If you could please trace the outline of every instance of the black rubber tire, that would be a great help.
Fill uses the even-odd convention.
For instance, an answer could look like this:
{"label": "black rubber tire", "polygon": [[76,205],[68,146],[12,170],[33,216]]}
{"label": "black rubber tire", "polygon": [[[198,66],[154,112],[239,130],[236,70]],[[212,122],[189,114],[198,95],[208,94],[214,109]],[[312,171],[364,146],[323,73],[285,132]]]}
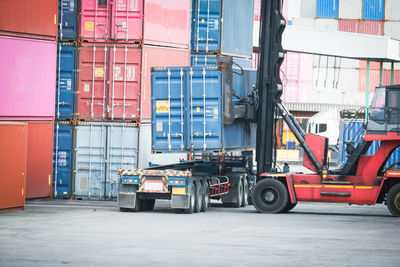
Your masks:
{"label": "black rubber tire", "polygon": [[202,187],[203,194],[202,197],[202,201],[201,212],[205,212],[207,211],[210,204],[210,191],[208,183],[205,182]]}
{"label": "black rubber tire", "polygon": [[283,213],[286,212],[287,212],[293,209],[297,204],[298,203],[291,203],[291,202],[289,199],[288,202],[286,206],[282,211]]}
{"label": "black rubber tire", "polygon": [[252,193],[250,192],[249,192],[247,200],[247,204],[249,205],[253,205],[252,197]]}
{"label": "black rubber tire", "polygon": [[133,209],[129,208],[125,208],[121,207],[119,208],[121,212],[132,212]]}
{"label": "black rubber tire", "polygon": [[246,206],[246,202],[248,198],[248,183],[246,178],[244,178],[243,181],[243,191],[242,200],[241,207],[245,207]]}
{"label": "black rubber tire", "polygon": [[236,197],[237,201],[233,203],[233,207],[238,208],[240,208],[242,206],[243,198],[243,186],[242,179],[239,179],[238,182],[237,194]]}
{"label": "black rubber tire", "polygon": [[390,189],[387,195],[386,202],[387,205],[389,210],[393,215],[393,216],[400,217],[400,184],[396,184]]}
{"label": "black rubber tire", "polygon": [[154,209],[155,203],[155,199],[144,199],[142,200],[141,201],[141,205],[140,210],[143,211],[150,211]]}
{"label": "black rubber tire", "polygon": [[288,200],[288,192],[285,185],[281,182],[277,180],[269,178],[267,178],[258,182],[254,187],[252,197],[254,206],[259,212],[264,213],[278,213],[283,211],[287,204]]}
{"label": "black rubber tire", "polygon": [[188,208],[183,210],[184,213],[188,214],[192,214],[194,210],[195,200],[195,186],[192,184],[190,193],[189,206]]}
{"label": "black rubber tire", "polygon": [[194,213],[197,213],[201,211],[202,205],[203,192],[201,183],[198,180],[195,184],[196,188],[195,193],[196,191],[195,198]]}
{"label": "black rubber tire", "polygon": [[135,208],[131,210],[133,211],[136,212],[142,211],[142,200],[137,198],[136,196],[136,199]]}

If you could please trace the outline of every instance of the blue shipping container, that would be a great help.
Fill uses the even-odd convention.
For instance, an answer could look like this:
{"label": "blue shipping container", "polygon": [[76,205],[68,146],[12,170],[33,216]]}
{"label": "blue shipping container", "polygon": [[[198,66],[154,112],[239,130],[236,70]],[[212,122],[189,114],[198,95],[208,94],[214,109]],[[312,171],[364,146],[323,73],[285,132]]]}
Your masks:
{"label": "blue shipping container", "polygon": [[68,122],[61,122],[63,121],[55,123],[54,142],[53,165],[53,194],[55,198],[69,198],[71,195],[71,186],[72,164],[73,133],[73,129],[72,125]]}
{"label": "blue shipping container", "polygon": [[[363,122],[357,122],[353,124],[346,123],[342,124],[340,128],[339,147],[339,162],[342,166],[346,163],[347,159],[346,147],[345,142],[356,140],[355,136],[359,135],[363,126]],[[385,166],[386,168],[393,163],[400,161],[400,148],[398,148],[394,151],[393,151]],[[374,141],[371,145],[366,154],[367,155],[374,155],[378,149],[380,145],[380,141]],[[356,145],[361,141],[357,139]]]}
{"label": "blue shipping container", "polygon": [[317,4],[316,13],[317,11],[316,17],[321,18],[338,18],[338,0],[317,0]]}
{"label": "blue shipping container", "polygon": [[56,100],[56,109],[55,107],[56,115],[56,119],[64,119],[74,117],[75,82],[76,66],[76,47],[69,43],[59,43],[58,46],[57,71]]}
{"label": "blue shipping container", "polygon": [[59,29],[58,34],[59,32],[59,40],[66,41],[74,41],[77,36],[77,0],[59,0],[59,11],[58,17]]}
{"label": "blue shipping container", "polygon": [[[210,151],[240,147],[246,147],[255,145],[255,136],[251,134],[254,126],[246,124],[242,121],[236,119],[232,125],[224,125],[222,115],[223,97],[225,73],[215,68],[199,67],[178,67],[152,71],[152,149],[156,152],[177,152]],[[246,96],[248,90],[252,89],[251,85],[245,84],[244,80],[254,78],[255,85],[255,71],[244,71],[240,74],[236,73],[233,78],[234,103],[238,103],[238,98]]]}
{"label": "blue shipping container", "polygon": [[[191,56],[191,66],[217,66],[218,64],[218,57],[214,54],[196,54],[192,53]],[[251,60],[243,58],[234,57],[232,58],[233,64],[232,68],[237,69],[251,69]]]}
{"label": "blue shipping container", "polygon": [[231,0],[227,1],[217,0],[193,0],[192,5],[192,32],[191,49],[197,53],[201,52],[210,53],[218,53],[226,55],[230,55],[250,58],[252,54],[252,44],[254,5],[254,0]]}
{"label": "blue shipping container", "polygon": [[363,19],[372,20],[383,20],[384,18],[385,3],[384,0],[363,0]]}

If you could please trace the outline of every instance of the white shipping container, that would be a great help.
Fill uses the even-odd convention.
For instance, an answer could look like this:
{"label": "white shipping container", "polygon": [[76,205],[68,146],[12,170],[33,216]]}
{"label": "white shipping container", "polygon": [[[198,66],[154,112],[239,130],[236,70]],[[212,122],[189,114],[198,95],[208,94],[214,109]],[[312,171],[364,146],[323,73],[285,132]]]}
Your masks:
{"label": "white shipping container", "polygon": [[340,57],[338,66],[341,68],[348,69],[358,69],[360,62],[359,64],[359,60],[355,59],[343,58],[341,58]]}
{"label": "white shipping container", "polygon": [[316,17],[316,0],[301,0],[301,17],[305,17],[314,18]]}
{"label": "white shipping container", "polygon": [[289,19],[292,18],[293,18],[301,17],[301,0],[290,0],[292,1],[288,1],[288,10],[287,15]]}
{"label": "white shipping container", "polygon": [[[388,62],[385,62],[383,65],[383,69],[387,70],[391,70],[392,66],[391,68],[392,64]],[[400,63],[394,63],[394,70],[400,70]]]}
{"label": "white shipping container", "polygon": [[400,21],[400,1],[398,0],[385,0],[385,20],[388,21]]}
{"label": "white shipping container", "polygon": [[297,18],[293,18],[288,21],[288,24],[291,25],[298,27],[301,27],[310,28],[314,29],[315,25],[315,19],[307,17],[299,17]]}
{"label": "white shipping container", "polygon": [[[338,94],[344,94],[341,92],[351,92],[358,91],[359,81],[358,77],[359,73],[358,69],[329,68],[321,67],[315,67],[313,71],[314,76],[313,87],[316,91],[334,90],[340,93]],[[341,101],[336,103],[342,103]]]}
{"label": "white shipping container", "polygon": [[337,31],[338,29],[338,20],[336,19],[330,19],[320,18],[316,18],[315,21],[315,29],[323,31]]}
{"label": "white shipping container", "polygon": [[363,0],[339,0],[339,10],[338,17],[341,19],[362,19],[362,12]]}
{"label": "white shipping container", "polygon": [[165,165],[163,164],[170,164],[179,163],[181,159],[187,160],[187,153],[162,153],[164,154],[156,153],[152,153],[152,138],[151,123],[142,123],[139,132],[139,143],[138,168],[141,169],[149,167],[149,163]]}
{"label": "white shipping container", "polygon": [[386,21],[384,24],[384,35],[391,38],[395,39],[400,40],[400,21]]}

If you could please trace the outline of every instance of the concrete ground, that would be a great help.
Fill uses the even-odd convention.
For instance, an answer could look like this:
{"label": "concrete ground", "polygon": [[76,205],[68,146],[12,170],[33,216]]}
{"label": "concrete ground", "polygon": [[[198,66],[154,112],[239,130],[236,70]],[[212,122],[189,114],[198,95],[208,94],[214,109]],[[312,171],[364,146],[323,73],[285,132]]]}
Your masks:
{"label": "concrete ground", "polygon": [[253,206],[238,209],[221,207],[217,202],[206,213],[188,214],[176,214],[168,207],[169,201],[157,201],[155,211],[136,213],[120,213],[114,202],[69,201],[54,200],[41,202],[29,202],[25,210],[0,214],[0,266],[139,266],[319,266],[400,266],[399,256],[400,244],[400,218],[392,217],[385,205],[369,206],[352,206],[337,204],[299,203],[289,214],[261,214],[256,212]]}

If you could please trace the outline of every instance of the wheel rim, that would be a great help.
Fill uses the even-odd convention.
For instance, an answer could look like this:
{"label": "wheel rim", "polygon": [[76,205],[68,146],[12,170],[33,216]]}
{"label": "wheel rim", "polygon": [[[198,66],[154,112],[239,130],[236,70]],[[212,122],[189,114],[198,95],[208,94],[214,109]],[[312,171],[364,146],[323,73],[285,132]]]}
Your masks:
{"label": "wheel rim", "polygon": [[195,197],[194,193],[195,193],[193,189],[192,192],[192,193],[190,201],[191,201],[191,207],[194,207],[195,203]]}
{"label": "wheel rim", "polygon": [[248,187],[247,189],[245,185],[244,190],[244,199],[246,200],[248,197]]}
{"label": "wheel rim", "polygon": [[400,192],[396,194],[394,198],[394,204],[397,210],[400,210]]}
{"label": "wheel rim", "polygon": [[202,200],[202,196],[201,191],[199,188],[197,200],[198,206],[199,207],[201,207]]}
{"label": "wheel rim", "polygon": [[262,193],[261,198],[264,203],[269,205],[274,204],[277,200],[279,195],[277,191],[275,189],[271,188],[265,188]]}
{"label": "wheel rim", "polygon": [[209,196],[208,191],[205,192],[205,196],[204,199],[205,197],[205,202],[206,206],[208,206],[209,200]]}
{"label": "wheel rim", "polygon": [[241,204],[243,195],[243,186],[241,182],[238,183],[240,183],[239,186],[239,191],[238,200],[239,204]]}

